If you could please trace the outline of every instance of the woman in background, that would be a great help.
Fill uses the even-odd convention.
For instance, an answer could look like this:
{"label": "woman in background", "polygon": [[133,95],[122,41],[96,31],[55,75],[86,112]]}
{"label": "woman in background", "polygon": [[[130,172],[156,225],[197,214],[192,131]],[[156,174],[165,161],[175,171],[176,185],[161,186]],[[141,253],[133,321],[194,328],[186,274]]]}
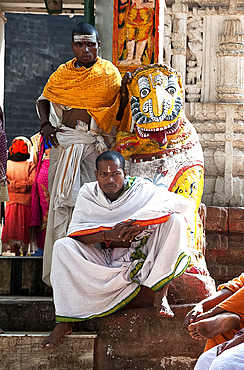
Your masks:
{"label": "woman in background", "polygon": [[28,161],[30,155],[31,143],[26,137],[17,137],[13,140],[9,150],[9,154],[7,164],[7,182],[8,186],[9,200],[6,204],[5,217],[5,224],[3,228],[2,238],[3,246],[3,251],[9,249],[17,255],[26,255],[31,253],[30,246],[30,236],[29,231],[31,211],[31,189],[35,178],[36,166],[32,161]]}
{"label": "woman in background", "polygon": [[36,163],[37,167],[35,179],[32,189],[31,196],[31,217],[30,226],[35,228],[36,239],[37,247],[42,250],[44,249],[47,222],[49,206],[49,200],[50,198],[48,188],[48,172],[50,164],[49,156],[51,148],[51,144],[49,141],[49,146],[46,144],[45,139],[38,133],[31,137],[33,148],[33,161]]}

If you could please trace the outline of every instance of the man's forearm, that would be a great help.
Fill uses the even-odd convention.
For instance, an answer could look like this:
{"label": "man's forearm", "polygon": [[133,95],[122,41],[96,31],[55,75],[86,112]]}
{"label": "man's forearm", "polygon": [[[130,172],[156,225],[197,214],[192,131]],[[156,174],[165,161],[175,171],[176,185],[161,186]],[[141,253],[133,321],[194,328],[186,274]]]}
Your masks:
{"label": "man's forearm", "polygon": [[119,122],[123,117],[124,111],[127,104],[129,100],[129,96],[128,92],[126,93],[124,93],[122,92],[120,104],[119,108],[116,118]]}
{"label": "man's forearm", "polygon": [[92,244],[104,242],[104,243],[109,242],[109,246],[112,248],[120,248],[118,247],[126,248],[130,247],[131,243],[128,241],[122,241],[124,240],[117,241],[113,241],[109,239],[109,233],[108,231],[104,231],[96,233],[87,235],[79,236],[73,238],[87,245]]}
{"label": "man's forearm", "polygon": [[234,293],[230,290],[226,288],[224,288],[217,292],[213,295],[207,298],[200,302],[202,305],[204,312],[208,311],[222,302]]}
{"label": "man's forearm", "polygon": [[50,103],[49,101],[44,99],[39,101],[39,112],[41,120],[41,124],[49,120],[50,108]]}
{"label": "man's forearm", "polygon": [[104,238],[103,237],[103,232],[99,232],[97,233],[91,234],[80,236],[76,236],[73,238],[83,243],[88,245],[89,244],[101,243],[102,242]]}

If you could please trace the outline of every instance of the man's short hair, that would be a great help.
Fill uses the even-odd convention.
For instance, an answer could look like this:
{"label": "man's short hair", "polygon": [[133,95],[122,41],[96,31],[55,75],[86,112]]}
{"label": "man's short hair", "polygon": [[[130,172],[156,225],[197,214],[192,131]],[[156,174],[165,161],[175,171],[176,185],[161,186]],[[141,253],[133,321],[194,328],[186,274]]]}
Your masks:
{"label": "man's short hair", "polygon": [[99,41],[99,37],[98,32],[96,28],[90,24],[85,22],[80,22],[82,23],[77,24],[75,28],[73,29],[72,34],[72,42],[74,42],[74,35],[77,34],[82,35],[86,34],[91,35],[95,33],[97,41],[98,43]]}
{"label": "man's short hair", "polygon": [[100,154],[96,159],[96,170],[98,170],[98,163],[102,161],[108,161],[119,162],[120,166],[124,172],[125,168],[125,160],[123,156],[119,153],[115,151],[111,151],[109,150]]}

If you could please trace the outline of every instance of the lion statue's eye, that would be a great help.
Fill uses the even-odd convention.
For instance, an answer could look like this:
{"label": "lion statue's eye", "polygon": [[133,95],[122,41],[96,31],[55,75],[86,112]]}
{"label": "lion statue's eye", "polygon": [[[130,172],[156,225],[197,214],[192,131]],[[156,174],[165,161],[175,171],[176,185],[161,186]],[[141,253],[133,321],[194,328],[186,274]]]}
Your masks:
{"label": "lion statue's eye", "polygon": [[150,92],[150,89],[148,88],[143,88],[140,92],[140,94],[141,98],[145,98]]}
{"label": "lion statue's eye", "polygon": [[176,91],[176,88],[171,86],[167,88],[166,89],[166,90],[169,94],[174,95]]}

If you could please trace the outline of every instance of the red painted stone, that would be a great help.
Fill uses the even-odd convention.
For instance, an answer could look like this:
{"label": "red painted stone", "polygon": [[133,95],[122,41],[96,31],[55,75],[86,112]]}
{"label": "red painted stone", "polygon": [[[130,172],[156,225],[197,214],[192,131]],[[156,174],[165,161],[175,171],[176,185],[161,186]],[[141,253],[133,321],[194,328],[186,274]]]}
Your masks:
{"label": "red painted stone", "polygon": [[242,208],[229,208],[229,232],[232,233],[240,233],[244,234],[244,209]]}
{"label": "red painted stone", "polygon": [[206,260],[207,258],[207,251],[210,250],[227,250],[228,248],[228,236],[226,235],[218,234],[214,233],[216,234],[207,234],[206,237]]}
{"label": "red painted stone", "polygon": [[220,207],[207,207],[206,226],[206,231],[217,232],[228,232],[228,208]]}

